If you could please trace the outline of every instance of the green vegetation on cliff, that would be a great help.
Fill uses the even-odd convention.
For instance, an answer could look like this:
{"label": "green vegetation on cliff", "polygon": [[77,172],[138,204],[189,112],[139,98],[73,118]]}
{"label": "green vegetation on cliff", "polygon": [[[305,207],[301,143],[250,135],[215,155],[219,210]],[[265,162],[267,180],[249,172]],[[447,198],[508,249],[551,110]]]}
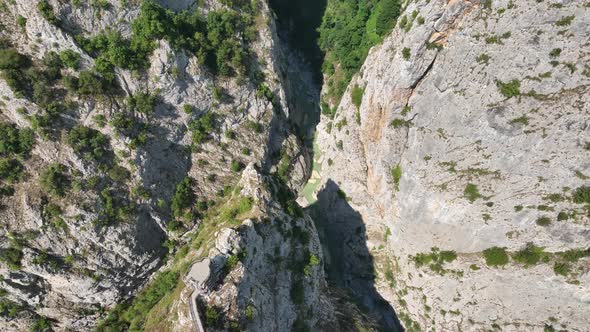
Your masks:
{"label": "green vegetation on cliff", "polygon": [[401,11],[401,4],[399,0],[345,0],[341,1],[329,1],[324,16],[323,21],[319,29],[320,35],[319,44],[325,55],[325,60],[322,69],[326,79],[326,83],[330,90],[329,98],[335,102],[339,101],[352,77],[361,67],[371,47],[377,44],[391,31]]}

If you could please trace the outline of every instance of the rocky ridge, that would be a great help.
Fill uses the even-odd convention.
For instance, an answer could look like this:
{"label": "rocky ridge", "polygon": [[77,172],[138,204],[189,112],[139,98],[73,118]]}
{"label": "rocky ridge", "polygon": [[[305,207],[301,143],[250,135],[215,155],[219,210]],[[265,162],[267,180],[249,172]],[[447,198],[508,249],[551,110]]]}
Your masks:
{"label": "rocky ridge", "polygon": [[[297,110],[287,104],[290,96],[285,89],[284,79],[286,50],[278,45],[274,24],[266,2],[258,2],[254,19],[256,38],[249,46],[253,61],[264,76],[264,90],[252,82],[212,75],[190,52],[175,48],[165,39],[157,40],[146,70],[114,69],[115,79],[121,91],[105,98],[82,96],[65,92],[61,82],[56,83],[55,92],[68,108],[49,131],[34,135],[36,142],[29,156],[22,160],[25,177],[12,185],[15,194],[2,196],[0,216],[2,253],[19,251],[18,266],[1,265],[3,301],[18,309],[15,313],[4,313],[0,322],[3,330],[18,330],[24,327],[49,324],[58,329],[90,330],[107,310],[134,294],[161,268],[166,251],[162,244],[181,245],[193,234],[185,231],[198,226],[201,221],[193,207],[184,207],[183,216],[175,218],[169,206],[179,191],[178,184],[188,177],[192,199],[211,204],[223,189],[235,184],[245,164],[257,163],[263,173],[275,172],[279,162],[294,189],[304,182],[309,168],[304,144],[291,129],[292,123],[297,123]],[[98,68],[97,60],[80,45],[80,36],[90,38],[104,31],[119,31],[124,39],[132,36],[131,22],[142,13],[136,2],[107,1],[100,5],[52,1],[20,1],[5,5],[1,17],[5,29],[2,34],[18,52],[30,57],[35,68],[52,52],[61,53],[67,49],[79,54],[78,69],[62,68],[60,76],[80,76],[81,72]],[[16,92],[2,79],[0,87],[3,98],[1,121],[23,128],[31,127],[31,120],[46,114],[48,107]],[[80,124],[108,142],[104,152],[113,158],[106,162],[89,160],[88,155],[82,155],[68,142],[69,132]],[[62,165],[69,187],[63,195],[48,194],[40,184],[43,171],[55,163]],[[178,11],[199,11],[204,15],[217,10],[232,10],[219,2],[207,1],[197,7],[194,2],[158,1],[159,5]],[[194,149],[192,124],[208,113],[214,114],[215,129]],[[144,128],[137,137],[123,134],[112,125],[121,111]],[[130,98],[146,92],[157,97],[149,113],[128,112]],[[105,225],[97,222],[113,204],[123,222]],[[40,3],[48,4],[54,19],[40,8]],[[112,180],[116,166],[123,179]],[[183,220],[179,229],[170,225],[175,219]],[[58,215],[49,217],[48,206]],[[319,287],[321,278],[314,281],[314,289]],[[289,315],[282,324],[293,323]]]}

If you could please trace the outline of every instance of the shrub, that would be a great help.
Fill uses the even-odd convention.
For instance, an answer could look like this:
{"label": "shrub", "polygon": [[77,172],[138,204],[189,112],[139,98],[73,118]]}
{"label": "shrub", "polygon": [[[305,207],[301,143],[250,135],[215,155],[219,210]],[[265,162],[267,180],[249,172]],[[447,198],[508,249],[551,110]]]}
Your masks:
{"label": "shrub", "polygon": [[18,129],[15,125],[6,123],[0,122],[0,156],[6,156],[14,154],[25,155],[31,151],[34,145],[35,140],[33,131],[27,128],[23,129]]}
{"label": "shrub", "polygon": [[183,104],[183,111],[187,114],[193,114],[194,110],[194,107],[193,106],[189,104],[185,104],[184,106]]}
{"label": "shrub", "polygon": [[552,48],[552,52],[551,50],[549,54],[551,57],[559,57],[562,51],[560,48],[555,48],[553,50]]}
{"label": "shrub", "polygon": [[483,197],[479,192],[477,187],[475,184],[469,183],[465,186],[464,193],[464,197],[470,201],[470,204],[474,202],[478,199]]}
{"label": "shrub", "polygon": [[515,79],[511,81],[506,83],[503,82],[498,80],[496,83],[498,88],[499,89],[501,94],[508,98],[510,98],[521,95],[520,94],[520,82]]}
{"label": "shrub", "polygon": [[80,64],[80,54],[70,49],[63,51],[58,55],[63,63],[68,67],[74,69],[78,69]]}
{"label": "shrub", "polygon": [[590,186],[583,186],[576,189],[573,194],[572,197],[573,202],[577,204],[590,204]]}
{"label": "shrub", "polygon": [[411,56],[411,50],[409,48],[405,47],[402,51],[402,55],[405,60],[409,60]]}
{"label": "shrub", "polygon": [[551,224],[551,220],[550,218],[546,216],[541,216],[543,217],[540,217],[536,220],[536,224],[540,226],[547,226]]}
{"label": "shrub", "polygon": [[360,108],[360,104],[361,105],[364,92],[364,88],[359,87],[358,85],[354,85],[354,86],[351,93],[351,97],[353,104],[358,108],[356,109]]}
{"label": "shrub", "polygon": [[186,177],[177,185],[176,190],[171,202],[171,207],[172,213],[174,217],[178,218],[182,216],[185,209],[189,207],[192,203],[194,199],[194,194],[191,187],[191,181],[189,177]]}
{"label": "shrub", "polygon": [[77,77],[67,75],[69,76],[65,76],[62,78],[62,82],[65,88],[71,93],[73,93],[78,92],[79,86],[79,81]]}
{"label": "shrub", "polygon": [[109,176],[112,180],[120,183],[124,183],[129,179],[130,175],[129,171],[124,167],[118,165],[114,165],[109,171]]}
{"label": "shrub", "polygon": [[24,17],[20,15],[18,15],[16,19],[17,25],[19,25],[19,26],[24,33],[26,31],[26,27],[27,19]]}
{"label": "shrub", "polygon": [[217,325],[220,318],[220,314],[218,310],[214,307],[211,306],[206,308],[205,313],[205,320],[206,326],[213,326]]}
{"label": "shrub", "polygon": [[525,247],[514,254],[513,259],[518,262],[524,264],[526,267],[531,266],[536,264],[540,261],[541,257],[541,252],[542,254],[544,248],[538,247],[531,243],[528,243]]}
{"label": "shrub", "polygon": [[575,17],[575,15],[570,15],[572,16],[567,16],[563,17],[555,22],[555,25],[560,26],[560,27],[569,26],[574,19]]}
{"label": "shrub", "polygon": [[477,62],[481,64],[488,64],[490,59],[490,56],[484,53],[481,53],[476,59]]}
{"label": "shrub", "polygon": [[243,163],[240,161],[235,159],[231,161],[231,169],[233,172],[237,172],[241,171],[244,167]]}
{"label": "shrub", "polygon": [[51,6],[47,0],[42,0],[37,3],[37,8],[43,18],[44,18],[50,23],[55,25],[59,24],[59,21],[55,15],[53,10],[53,6]]}
{"label": "shrub", "polygon": [[6,48],[4,49],[0,49],[0,69],[3,70],[12,70],[10,69],[16,70],[28,67],[30,64],[30,60],[25,56],[19,53],[16,49],[12,48]]}
{"label": "shrub", "polygon": [[107,86],[103,78],[96,74],[90,71],[83,71],[79,73],[78,84],[78,88],[77,92],[82,95],[89,96],[97,96],[103,94],[105,94],[107,90]]}
{"label": "shrub", "polygon": [[570,270],[570,266],[568,263],[564,262],[556,262],[553,267],[555,274],[559,275],[566,276],[569,274]]}
{"label": "shrub", "polygon": [[0,180],[3,180],[9,183],[14,183],[20,181],[23,171],[23,166],[17,159],[0,158]]}
{"label": "shrub", "polygon": [[247,128],[255,132],[256,133],[262,133],[263,129],[263,126],[258,122],[257,122],[250,120],[249,119],[246,125]]}
{"label": "shrub", "polygon": [[561,255],[566,261],[571,262],[576,262],[580,259],[586,257],[590,257],[590,247],[586,249],[571,249],[564,252]]}
{"label": "shrub", "polygon": [[51,329],[51,325],[48,319],[44,317],[40,317],[36,319],[34,323],[31,327],[31,331],[36,332],[48,331]]}
{"label": "shrub", "polygon": [[68,177],[64,174],[66,170],[65,166],[57,163],[51,164],[41,172],[39,180],[42,189],[47,193],[51,195],[58,196],[63,196],[69,185]]}
{"label": "shrub", "polygon": [[401,118],[396,118],[392,120],[390,124],[393,128],[397,129],[403,127],[408,127],[412,124],[411,120],[405,120]]}
{"label": "shrub", "polygon": [[399,183],[401,179],[402,174],[402,170],[400,165],[399,164],[397,165],[391,169],[391,174],[393,179],[395,191],[399,191]]}
{"label": "shrub", "polygon": [[567,212],[563,211],[562,211],[558,213],[557,220],[559,221],[568,220],[570,216],[569,215]]}
{"label": "shrub", "polygon": [[[0,249],[0,261],[6,264],[12,270],[16,270],[20,269],[21,265],[21,260],[23,256],[22,252],[19,248],[12,248]],[[0,307],[0,311],[2,311],[1,305]]]}
{"label": "shrub", "polygon": [[85,159],[90,160],[99,160],[105,156],[107,152],[108,139],[105,135],[94,129],[81,125],[77,125],[68,133],[67,142],[74,150],[77,153],[83,154]]}
{"label": "shrub", "polygon": [[246,308],[245,315],[248,320],[252,320],[254,317],[254,308],[253,306],[249,304]]}
{"label": "shrub", "polygon": [[232,271],[237,265],[239,261],[239,259],[237,255],[230,255],[227,259],[225,265],[225,270],[228,272]]}
{"label": "shrub", "polygon": [[505,250],[504,248],[497,247],[494,247],[486,249],[483,252],[484,257],[488,266],[502,266],[508,263],[509,259],[508,255]]}
{"label": "shrub", "polygon": [[451,262],[457,258],[457,255],[455,251],[440,251],[439,255],[440,259],[441,260],[447,262]]}
{"label": "shrub", "polygon": [[214,131],[214,117],[213,113],[209,112],[199,118],[190,122],[189,127],[192,132],[192,137],[193,145],[197,145],[207,140],[210,132]]}
{"label": "shrub", "polygon": [[146,114],[150,114],[154,113],[154,109],[156,105],[157,100],[156,96],[150,94],[146,92],[139,92],[128,98],[130,107],[136,111]]}

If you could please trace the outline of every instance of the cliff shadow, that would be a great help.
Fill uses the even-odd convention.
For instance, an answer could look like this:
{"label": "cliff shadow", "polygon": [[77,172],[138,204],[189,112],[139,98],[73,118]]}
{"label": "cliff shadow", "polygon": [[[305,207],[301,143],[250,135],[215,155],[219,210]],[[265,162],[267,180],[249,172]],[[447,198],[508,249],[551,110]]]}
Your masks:
{"label": "cliff shadow", "polygon": [[336,289],[343,290],[353,299],[359,309],[373,321],[378,322],[379,330],[386,331],[404,331],[392,307],[377,291],[375,285],[375,272],[374,261],[366,242],[367,234],[365,225],[360,214],[350,206],[344,193],[335,182],[329,179],[317,196],[317,201],[306,209],[313,219],[318,231],[323,250],[325,263],[325,270],[329,286]]}
{"label": "cliff shadow", "polygon": [[288,42],[289,46],[300,53],[307,63],[312,74],[314,83],[320,88],[323,84],[321,71],[324,55],[318,44],[319,34],[318,29],[321,25],[323,16],[327,5],[327,0],[270,0],[270,4],[277,16],[280,37]]}

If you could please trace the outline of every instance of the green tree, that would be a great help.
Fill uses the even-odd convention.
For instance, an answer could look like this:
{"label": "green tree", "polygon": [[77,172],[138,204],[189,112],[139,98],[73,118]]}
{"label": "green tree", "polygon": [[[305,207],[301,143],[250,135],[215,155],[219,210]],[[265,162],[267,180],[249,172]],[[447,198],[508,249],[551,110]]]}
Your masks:
{"label": "green tree", "polygon": [[399,16],[401,11],[401,5],[399,0],[381,0],[379,3],[379,12],[376,21],[376,32],[379,36],[383,36],[387,34],[392,29],[395,24],[395,22]]}
{"label": "green tree", "polygon": [[59,54],[61,61],[68,67],[74,69],[78,69],[80,64],[80,54],[70,49],[66,49],[68,50],[63,51]]}
{"label": "green tree", "polygon": [[41,187],[45,192],[51,195],[58,196],[63,196],[68,188],[69,182],[67,175],[65,174],[66,170],[65,166],[57,163],[51,164],[41,172],[39,180]]}
{"label": "green tree", "polygon": [[108,139],[105,135],[94,129],[81,125],[76,125],[68,134],[67,140],[69,145],[73,148],[75,152],[83,155],[86,160],[99,160],[105,156],[107,152]]}

